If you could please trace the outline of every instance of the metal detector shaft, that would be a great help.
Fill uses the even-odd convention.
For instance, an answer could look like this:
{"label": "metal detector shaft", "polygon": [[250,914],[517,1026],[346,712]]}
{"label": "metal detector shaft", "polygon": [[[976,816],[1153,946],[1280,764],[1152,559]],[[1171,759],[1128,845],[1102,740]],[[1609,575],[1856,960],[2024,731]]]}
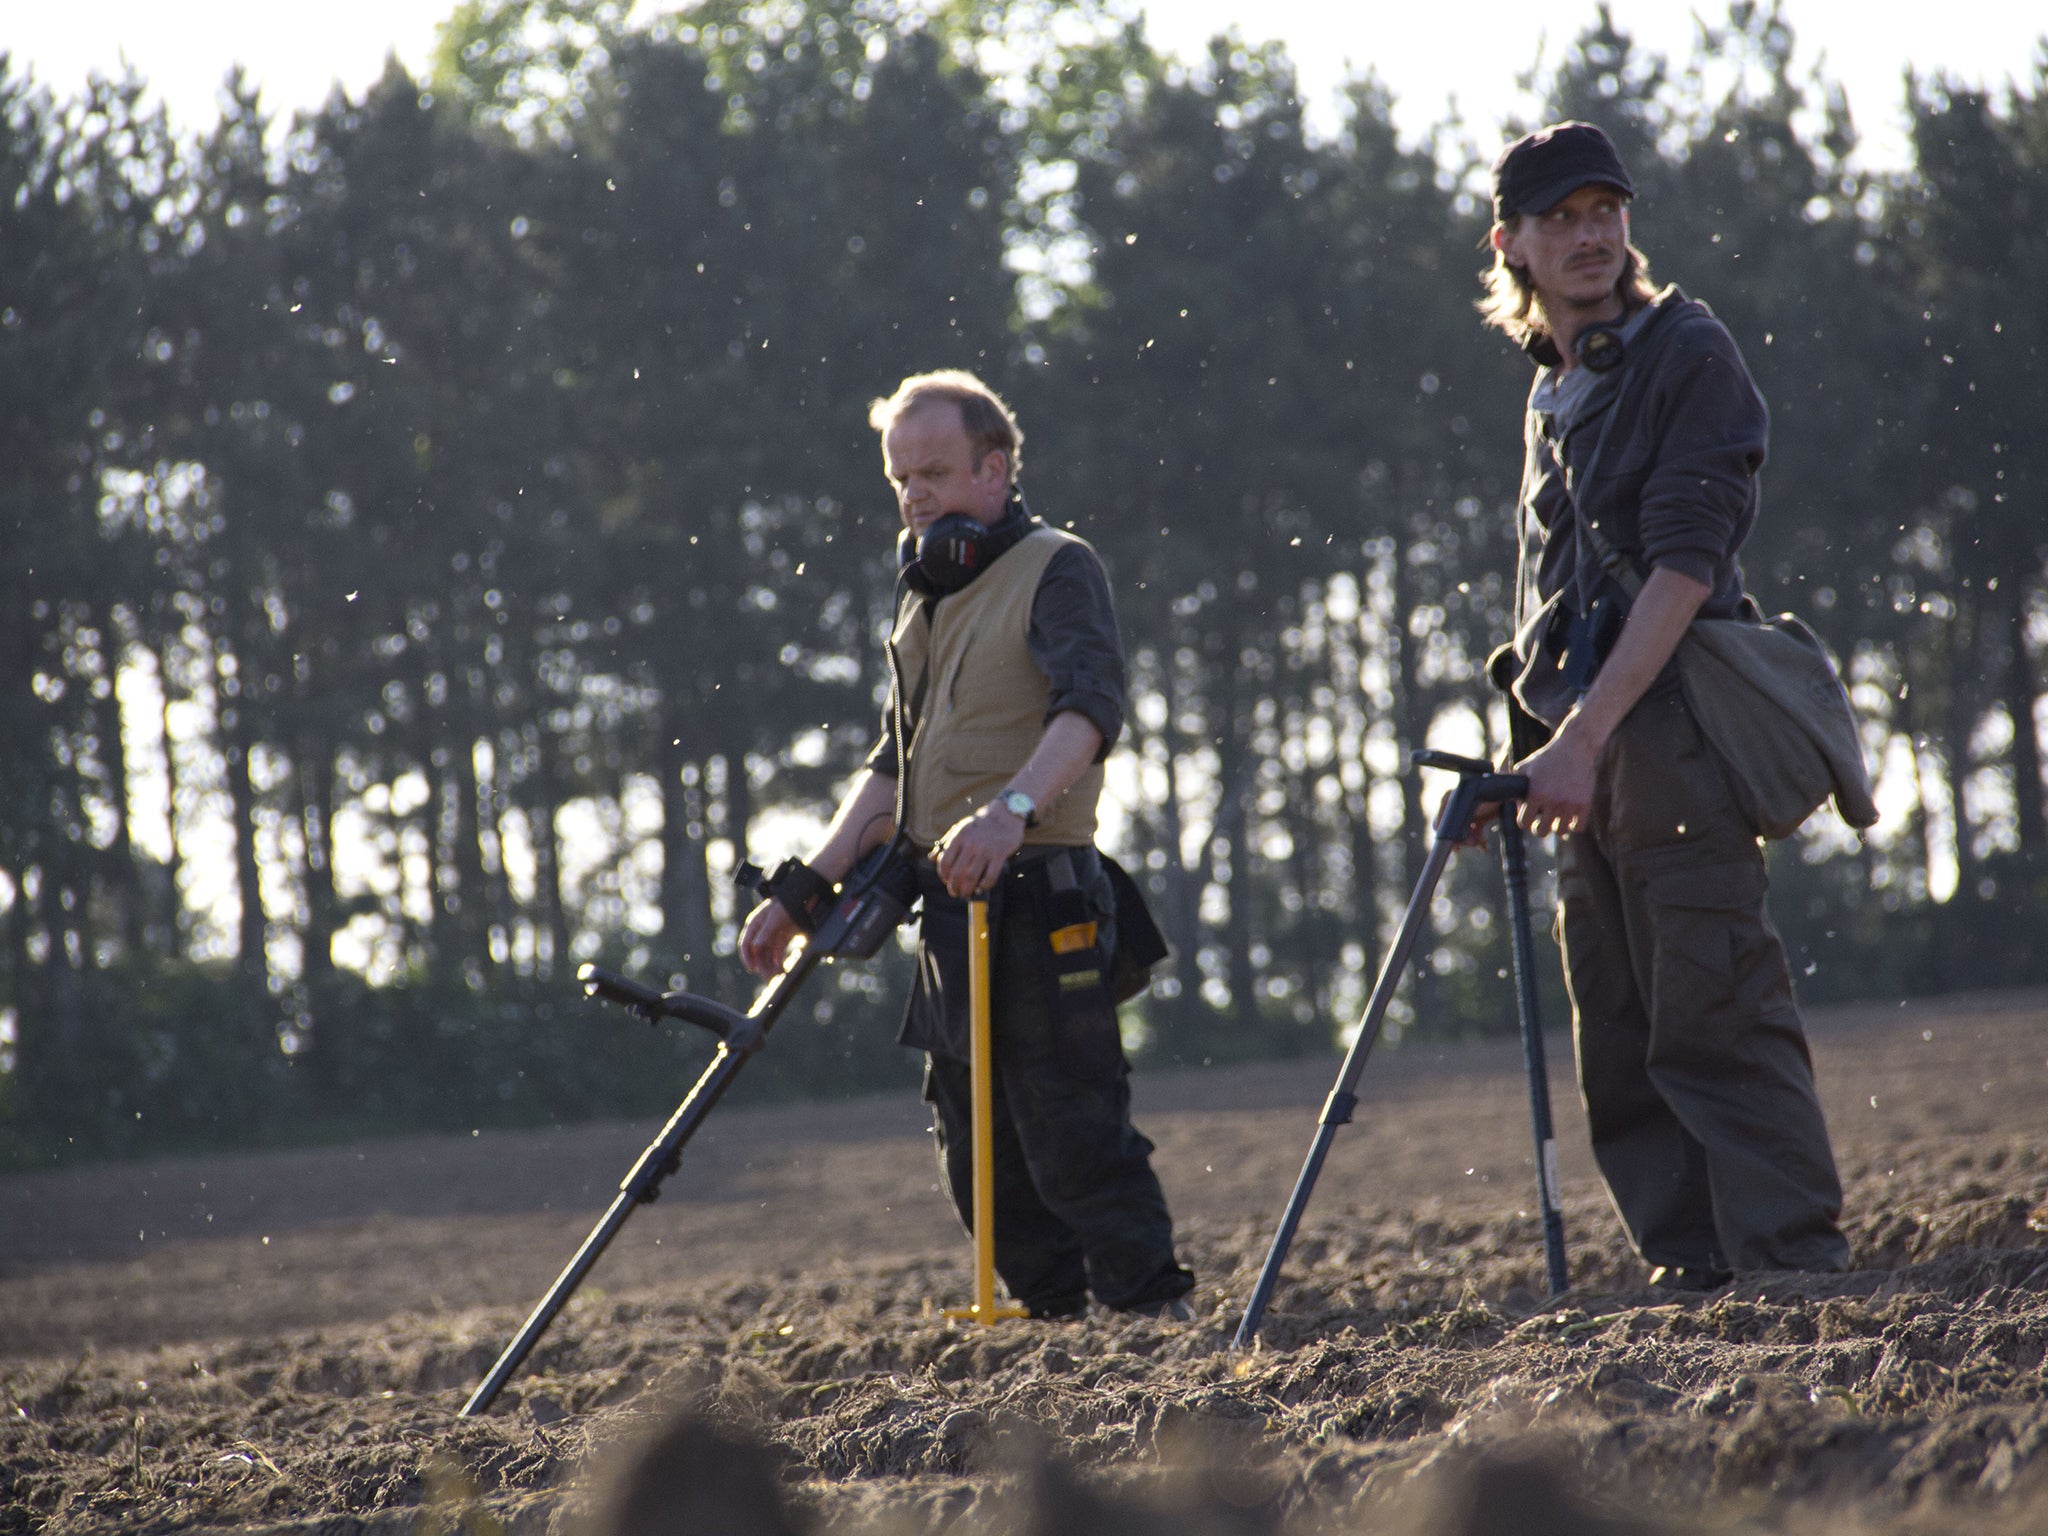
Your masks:
{"label": "metal detector shaft", "polygon": [[462,1409],[461,1416],[481,1414],[519,1367],[637,1205],[655,1200],[662,1182],[677,1170],[682,1149],[718,1101],[747,1058],[763,1047],[769,1029],[820,964],[836,957],[868,958],[906,917],[914,889],[904,843],[895,840],[871,851],[844,883],[789,967],[766,983],[745,1015],[712,999],[685,992],[664,993],[587,964],[578,971],[587,995],[628,1008],[652,1024],[671,1016],[707,1029],[721,1040],[715,1056],[666,1125],[621,1182],[620,1193]]}
{"label": "metal detector shaft", "polygon": [[[719,1050],[669,1120],[618,1186],[618,1195],[535,1308],[462,1409],[465,1419],[483,1412],[520,1367],[603,1253],[636,1208],[654,1199],[682,1159],[682,1148],[716,1104],[782,1010],[825,957],[822,944],[807,944],[791,969],[773,978],[739,1020],[751,1028],[732,1028],[719,1043]],[[591,993],[624,1002],[644,1016],[650,1011],[622,979],[601,974]],[[692,1008],[667,1008],[661,1012],[703,1023]],[[708,999],[687,999],[692,1004],[707,1004]]]}
{"label": "metal detector shaft", "polygon": [[1509,914],[1512,960],[1536,1154],[1536,1173],[1544,1238],[1546,1280],[1552,1297],[1564,1292],[1569,1283],[1546,1062],[1534,971],[1525,838],[1512,813],[1512,805],[1504,802],[1499,825],[1501,860]]}
{"label": "metal detector shaft", "polygon": [[746,1055],[721,1043],[712,1061],[655,1141],[651,1143],[623,1182],[610,1207],[570,1260],[461,1410],[461,1416],[481,1415],[524,1361],[557,1314],[563,1308],[637,1206],[655,1199],[660,1183],[678,1166],[681,1150],[737,1072]]}
{"label": "metal detector shaft", "polygon": [[673,1115],[621,1182],[619,1194],[460,1411],[462,1416],[481,1415],[520,1366],[638,1205],[655,1200],[662,1182],[677,1169],[683,1148],[804,981],[826,956],[825,945],[808,943],[791,968],[771,979],[745,1016],[706,1000],[676,993],[648,1004],[649,989],[599,971],[585,981],[591,993],[623,1004],[651,1019],[664,1013],[702,1023],[723,1035],[714,1057]]}
{"label": "metal detector shaft", "polygon": [[1429,855],[1382,966],[1356,1034],[1333,1089],[1324,1104],[1316,1132],[1233,1342],[1233,1348],[1247,1348],[1253,1341],[1299,1223],[1338,1127],[1350,1122],[1357,1103],[1356,1088],[1368,1058],[1378,1038],[1387,1008],[1417,941],[1443,871],[1479,804],[1517,798],[1526,791],[1526,777],[1494,773],[1487,763],[1431,751],[1413,752],[1412,764],[1447,768],[1460,774],[1459,783],[1440,807]]}

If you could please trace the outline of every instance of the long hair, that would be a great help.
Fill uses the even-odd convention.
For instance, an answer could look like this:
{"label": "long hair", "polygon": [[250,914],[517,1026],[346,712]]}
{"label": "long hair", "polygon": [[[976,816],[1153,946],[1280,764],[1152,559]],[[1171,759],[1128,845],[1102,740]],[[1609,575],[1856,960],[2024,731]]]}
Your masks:
{"label": "long hair", "polygon": [[[1510,265],[1502,251],[1495,247],[1492,267],[1480,276],[1486,295],[1474,303],[1485,323],[1505,333],[1517,346],[1526,349],[1533,343],[1548,336],[1536,291],[1525,269]],[[1617,292],[1631,311],[1655,298],[1656,288],[1651,280],[1647,256],[1631,242],[1625,248],[1624,270],[1617,282]],[[1491,248],[1491,231],[1484,241]]]}

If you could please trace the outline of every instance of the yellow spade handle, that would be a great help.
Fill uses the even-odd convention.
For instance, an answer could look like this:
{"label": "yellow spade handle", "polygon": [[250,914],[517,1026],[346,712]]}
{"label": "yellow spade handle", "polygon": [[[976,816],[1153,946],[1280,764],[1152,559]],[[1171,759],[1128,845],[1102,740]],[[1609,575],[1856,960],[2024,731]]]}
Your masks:
{"label": "yellow spade handle", "polygon": [[995,1302],[992,1043],[988,903],[981,898],[969,902],[970,1089],[972,1104],[972,1156],[975,1252],[974,1312],[983,1323],[993,1322]]}
{"label": "yellow spade handle", "polygon": [[996,1304],[994,1250],[995,1200],[993,1158],[993,1096],[990,945],[986,899],[969,900],[968,965],[970,1016],[970,1092],[974,1259],[974,1298],[971,1307],[945,1309],[949,1318],[992,1324],[997,1318],[1029,1315],[1022,1306]]}

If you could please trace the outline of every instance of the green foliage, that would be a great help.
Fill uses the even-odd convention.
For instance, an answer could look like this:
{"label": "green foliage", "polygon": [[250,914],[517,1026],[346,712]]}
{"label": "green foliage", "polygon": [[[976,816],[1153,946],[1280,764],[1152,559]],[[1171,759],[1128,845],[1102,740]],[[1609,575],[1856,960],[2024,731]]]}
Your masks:
{"label": "green foliage", "polygon": [[[1223,38],[1194,66],[1158,58],[1114,0],[717,0],[636,29],[611,0],[472,0],[450,19],[425,82],[401,71],[281,130],[244,90],[204,143],[177,143],[128,79],[58,104],[0,76],[0,746],[0,1155],[22,1162],[178,1145],[666,1111],[708,1049],[579,1002],[571,975],[582,957],[714,993],[739,991],[731,865],[798,848],[874,738],[895,520],[864,413],[905,372],[950,364],[981,371],[1020,407],[1033,506],[1093,540],[1112,569],[1131,658],[1133,707],[1113,772],[1119,854],[1149,886],[1176,957],[1131,1018],[1144,1060],[1217,1063],[1329,1049],[1356,1016],[1421,864],[1434,792],[1403,766],[1422,743],[1480,751],[1492,720],[1478,666],[1507,628],[1524,363],[1472,315],[1487,207],[1454,130],[1404,145],[1381,87],[1357,81],[1340,134],[1308,134],[1286,54]],[[1942,81],[1914,82],[1915,172],[1864,175],[1839,91],[1794,77],[1783,15],[1740,3],[1682,65],[1643,53],[1601,9],[1544,88],[1551,111],[1603,122],[1638,176],[1635,230],[1658,275],[1712,301],[1740,342],[1775,413],[1766,511],[1745,557],[1753,589],[1812,618],[1845,657],[1894,814],[1862,848],[1822,826],[1775,853],[1775,910],[1809,999],[2038,981],[2048,862],[2038,729],[2048,628],[2048,476],[2029,426],[2044,392],[2048,77],[1994,100]],[[742,1081],[744,1094],[815,1094],[904,1082],[911,1067],[890,1042],[901,958],[823,976]],[[1427,1037],[1512,1028],[1497,872],[1455,860],[1392,1029]]]}
{"label": "green foliage", "polygon": [[[655,1120],[666,1116],[712,1058],[711,1040],[676,1023],[653,1031],[624,1012],[580,999],[575,990],[506,980],[483,990],[433,984],[372,987],[347,972],[330,973],[307,1000],[319,1033],[301,1035],[277,1008],[244,1014],[233,974],[222,966],[124,962],[80,977],[82,1027],[59,1058],[44,1055],[4,1079],[10,1099],[0,1100],[0,1166],[27,1167],[167,1150],[288,1144],[375,1135],[610,1118]],[[829,974],[814,989],[827,1000],[818,1018],[787,1021],[732,1091],[732,1100],[815,1097],[901,1086],[914,1070],[888,1043],[893,1034],[858,986],[841,988]]]}

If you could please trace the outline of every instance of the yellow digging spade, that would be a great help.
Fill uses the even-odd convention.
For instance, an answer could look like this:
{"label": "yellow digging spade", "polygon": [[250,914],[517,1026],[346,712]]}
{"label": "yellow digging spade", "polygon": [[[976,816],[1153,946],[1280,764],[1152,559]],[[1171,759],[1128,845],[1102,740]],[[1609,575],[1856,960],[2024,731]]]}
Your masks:
{"label": "yellow digging spade", "polygon": [[945,1309],[947,1318],[993,1324],[997,1319],[1028,1316],[1027,1308],[1012,1304],[998,1306],[995,1299],[994,1230],[993,1108],[989,932],[986,900],[969,901],[970,1084],[973,1188],[974,1301],[971,1306]]}

